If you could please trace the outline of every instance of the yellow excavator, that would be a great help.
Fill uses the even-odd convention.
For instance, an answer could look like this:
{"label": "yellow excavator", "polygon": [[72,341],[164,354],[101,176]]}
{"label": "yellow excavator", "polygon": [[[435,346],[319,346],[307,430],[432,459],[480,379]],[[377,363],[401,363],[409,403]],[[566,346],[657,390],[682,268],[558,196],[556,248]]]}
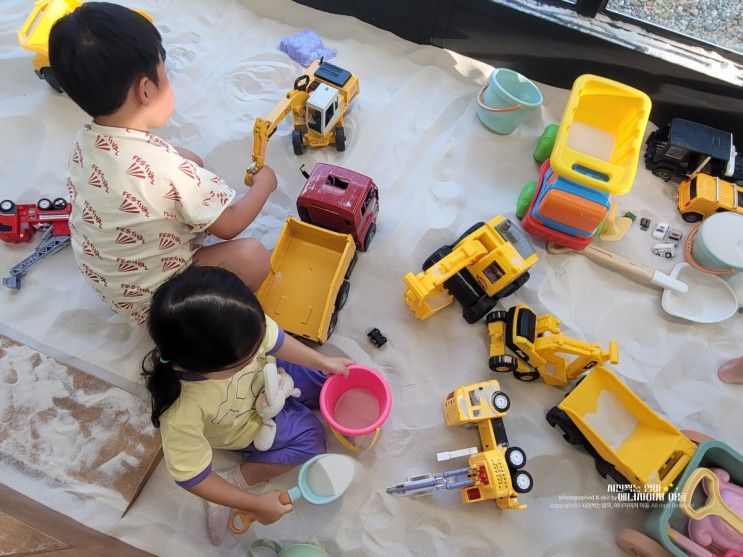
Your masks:
{"label": "yellow excavator", "polygon": [[301,155],[306,147],[321,147],[334,144],[338,151],[345,151],[345,133],[343,125],[343,118],[351,102],[359,94],[359,81],[357,76],[348,71],[319,59],[312,63],[304,74],[296,79],[292,90],[277,104],[266,118],[257,118],[254,125],[253,136],[252,162],[246,173],[245,180],[246,185],[252,185],[252,176],[264,166],[268,141],[280,123],[291,113],[293,117],[292,145],[295,155]]}
{"label": "yellow excavator", "polygon": [[[566,336],[559,329],[560,321],[550,314],[537,315],[532,308],[522,303],[511,308],[507,311],[497,310],[487,314],[486,320],[490,338],[490,353],[489,366],[491,370],[498,372],[512,372],[518,380],[533,381],[540,377],[548,385],[563,387],[581,374],[597,365],[608,361],[615,365],[619,361],[617,341],[610,341],[607,350],[602,349],[600,345],[590,343]],[[563,355],[576,356],[571,360]],[[515,356],[506,352],[511,351]]]}

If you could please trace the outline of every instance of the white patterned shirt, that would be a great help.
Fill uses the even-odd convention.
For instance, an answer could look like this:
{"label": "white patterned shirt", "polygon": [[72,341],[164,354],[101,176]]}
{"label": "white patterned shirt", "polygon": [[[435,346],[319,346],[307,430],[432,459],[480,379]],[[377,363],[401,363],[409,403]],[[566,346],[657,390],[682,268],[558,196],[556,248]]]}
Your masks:
{"label": "white patterned shirt", "polygon": [[152,133],[123,128],[101,126],[92,122],[79,129],[69,167],[67,186],[72,204],[70,223],[72,248],[80,271],[93,288],[114,311],[127,317],[134,323],[142,324],[146,321],[150,299],[155,290],[169,278],[189,265],[206,231],[233,199],[235,192],[220,178],[179,155],[174,147]]}

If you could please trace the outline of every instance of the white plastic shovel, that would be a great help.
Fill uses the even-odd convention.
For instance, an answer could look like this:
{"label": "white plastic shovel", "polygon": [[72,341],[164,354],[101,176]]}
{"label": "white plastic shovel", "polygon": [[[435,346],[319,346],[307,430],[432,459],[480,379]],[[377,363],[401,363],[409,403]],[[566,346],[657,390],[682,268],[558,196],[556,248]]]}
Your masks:
{"label": "white plastic shovel", "polygon": [[579,251],[548,243],[547,248],[548,253],[557,254],[574,252],[579,253],[596,262],[603,264],[612,269],[620,272],[644,283],[649,283],[665,289],[669,289],[679,294],[685,294],[689,287],[673,275],[669,275],[647,265],[642,264],[596,246],[590,245]]}
{"label": "white plastic shovel", "polygon": [[620,272],[644,283],[659,286],[664,289],[661,306],[669,314],[691,321],[701,323],[714,323],[726,320],[738,311],[738,301],[734,292],[726,282],[719,277],[696,270],[687,263],[678,263],[669,275],[651,267],[634,261],[622,256],[595,246],[589,245],[582,252],[547,243],[547,253],[558,254],[573,252],[581,253],[590,259]]}

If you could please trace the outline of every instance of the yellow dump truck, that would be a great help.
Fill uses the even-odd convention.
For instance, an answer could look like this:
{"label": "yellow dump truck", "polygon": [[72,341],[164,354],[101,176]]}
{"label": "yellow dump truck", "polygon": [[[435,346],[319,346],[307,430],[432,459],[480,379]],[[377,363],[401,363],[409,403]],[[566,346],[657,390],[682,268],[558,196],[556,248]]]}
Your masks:
{"label": "yellow dump truck", "polygon": [[266,314],[276,321],[286,332],[322,344],[330,337],[336,325],[339,311],[347,300],[350,289],[350,275],[356,262],[356,248],[352,235],[337,233],[288,216],[271,256],[269,275],[259,289],[257,295]]}
{"label": "yellow dump truck", "polygon": [[683,219],[690,223],[698,222],[716,212],[731,211],[743,215],[743,185],[739,185],[705,174],[697,174],[689,179],[683,180],[680,184],[677,197],[677,205]]}
{"label": "yellow dump truck", "polygon": [[[17,32],[18,43],[24,48],[35,53],[33,61],[34,71],[39,78],[44,80],[57,91],[63,91],[50,66],[48,47],[50,30],[55,22],[62,17],[78,8],[84,3],[80,0],[37,0],[34,5],[29,15],[22,26]],[[138,13],[152,22],[152,17],[144,11],[134,10]]]}
{"label": "yellow dump truck", "polygon": [[669,491],[694,455],[697,446],[669,422],[656,413],[624,384],[615,374],[599,364],[580,381],[561,403],[551,409],[546,416],[548,422],[563,431],[563,436],[569,443],[582,446],[594,459],[597,470],[602,477],[613,479],[618,484],[633,486],[639,492],[664,494]]}

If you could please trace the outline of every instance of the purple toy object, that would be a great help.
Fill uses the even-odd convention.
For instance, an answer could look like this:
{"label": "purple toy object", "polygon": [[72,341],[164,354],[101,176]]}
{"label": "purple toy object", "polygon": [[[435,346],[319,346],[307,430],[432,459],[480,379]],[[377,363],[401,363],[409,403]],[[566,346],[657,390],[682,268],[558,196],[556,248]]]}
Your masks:
{"label": "purple toy object", "polygon": [[336,56],[337,52],[335,49],[324,48],[321,38],[313,31],[309,30],[305,30],[284,38],[280,42],[279,49],[287,54],[294,60],[306,67],[308,67],[314,60],[322,58],[327,60]]}

